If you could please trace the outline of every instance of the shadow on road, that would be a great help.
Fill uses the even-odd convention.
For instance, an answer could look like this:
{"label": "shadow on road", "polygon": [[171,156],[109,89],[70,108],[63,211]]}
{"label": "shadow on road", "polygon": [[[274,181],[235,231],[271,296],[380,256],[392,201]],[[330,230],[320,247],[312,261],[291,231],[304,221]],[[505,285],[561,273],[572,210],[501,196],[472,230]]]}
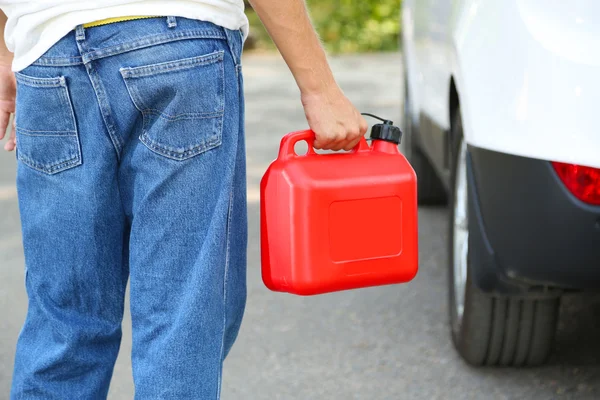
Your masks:
{"label": "shadow on road", "polygon": [[558,329],[555,341],[555,352],[549,364],[558,365],[580,366],[587,365],[600,365],[600,293],[584,293],[566,295],[562,298]]}

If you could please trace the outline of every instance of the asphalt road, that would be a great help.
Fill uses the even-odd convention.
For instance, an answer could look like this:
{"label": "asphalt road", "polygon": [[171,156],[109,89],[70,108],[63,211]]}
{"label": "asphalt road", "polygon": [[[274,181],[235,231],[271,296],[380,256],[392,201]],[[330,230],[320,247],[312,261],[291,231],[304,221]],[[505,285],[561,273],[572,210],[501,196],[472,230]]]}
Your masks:
{"label": "asphalt road", "polygon": [[[572,296],[563,301],[555,353],[548,367],[532,369],[473,369],[464,364],[453,350],[448,333],[446,305],[446,208],[422,208],[419,212],[420,270],[418,277],[411,284],[367,289],[308,298],[269,292],[261,283],[259,265],[258,182],[276,153],[279,139],[285,133],[306,127],[293,79],[277,56],[253,55],[245,58],[250,235],[248,280],[249,294],[246,314],[239,338],[225,365],[223,400],[322,399],[348,400],[353,399],[528,399],[600,399],[600,298],[594,295]],[[26,311],[26,298],[23,286],[23,261],[14,178],[14,153],[0,155],[0,398],[8,398],[15,342]],[[400,114],[401,72],[398,54],[351,56],[331,59],[341,86],[362,111],[368,111],[397,120]],[[131,377],[129,316],[124,322],[124,338],[109,397],[116,400],[132,399],[133,393]]]}

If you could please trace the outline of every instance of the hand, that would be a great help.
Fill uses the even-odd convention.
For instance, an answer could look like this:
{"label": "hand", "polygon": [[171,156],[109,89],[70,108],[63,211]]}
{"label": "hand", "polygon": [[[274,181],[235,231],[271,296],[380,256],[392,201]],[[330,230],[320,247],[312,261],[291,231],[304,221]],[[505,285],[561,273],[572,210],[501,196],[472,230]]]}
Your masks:
{"label": "hand", "polygon": [[309,126],[315,133],[316,137],[314,144],[315,149],[338,150],[350,150],[355,147],[366,132],[368,128],[367,122],[343,93],[340,88],[336,85],[328,91],[315,92],[308,94],[302,94],[301,99]]}
{"label": "hand", "polygon": [[[0,65],[0,141],[4,138],[7,132],[11,113],[15,113],[16,85],[15,75],[11,70],[10,65]],[[8,139],[3,148],[8,151],[13,151],[16,147],[15,125],[13,120],[13,125],[10,130]]]}

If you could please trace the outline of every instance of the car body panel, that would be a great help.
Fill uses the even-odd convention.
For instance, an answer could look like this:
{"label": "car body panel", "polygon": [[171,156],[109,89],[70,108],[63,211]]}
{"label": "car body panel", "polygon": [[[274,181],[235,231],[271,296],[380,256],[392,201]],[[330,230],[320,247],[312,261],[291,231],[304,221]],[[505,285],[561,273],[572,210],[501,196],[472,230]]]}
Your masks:
{"label": "car body panel", "polygon": [[600,103],[600,9],[600,3],[593,0],[574,0],[569,2],[534,0],[405,0],[402,14],[404,59],[412,105],[413,121],[418,125],[424,118],[439,127],[434,134],[429,130],[421,136],[424,149],[439,171],[444,172],[439,137],[450,129],[450,83],[453,79],[460,98],[464,135],[468,144],[485,149],[533,158],[600,167],[600,134],[596,125],[596,105]]}
{"label": "car body panel", "polygon": [[417,133],[416,141],[446,185],[450,187],[449,158],[453,140],[451,126],[451,87],[455,88],[459,99],[463,133],[468,146],[469,214],[469,252],[475,285],[487,293],[526,296],[546,296],[554,290],[600,288],[600,271],[596,267],[600,259],[600,207],[588,205],[575,198],[564,186],[548,161],[558,161],[600,168],[600,133],[596,125],[596,105],[600,103],[600,14],[600,2],[592,0],[575,0],[568,2],[555,0],[403,0],[403,57],[413,131]]}

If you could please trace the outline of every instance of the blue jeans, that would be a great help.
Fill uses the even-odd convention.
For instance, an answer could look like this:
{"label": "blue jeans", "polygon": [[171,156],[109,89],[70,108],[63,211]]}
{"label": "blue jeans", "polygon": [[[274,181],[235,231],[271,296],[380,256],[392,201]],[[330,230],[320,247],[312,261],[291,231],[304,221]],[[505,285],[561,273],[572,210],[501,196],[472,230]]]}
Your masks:
{"label": "blue jeans", "polygon": [[163,17],[122,22],[86,29],[80,27],[68,34],[32,65],[17,74],[17,184],[26,266],[26,287],[29,299],[28,313],[17,344],[11,399],[105,399],[121,340],[126,285],[129,278],[133,338],[132,361],[136,399],[219,399],[223,361],[237,336],[246,300],[246,254],[247,234],[243,91],[240,59],[242,47],[241,33],[204,22],[182,18]]}

